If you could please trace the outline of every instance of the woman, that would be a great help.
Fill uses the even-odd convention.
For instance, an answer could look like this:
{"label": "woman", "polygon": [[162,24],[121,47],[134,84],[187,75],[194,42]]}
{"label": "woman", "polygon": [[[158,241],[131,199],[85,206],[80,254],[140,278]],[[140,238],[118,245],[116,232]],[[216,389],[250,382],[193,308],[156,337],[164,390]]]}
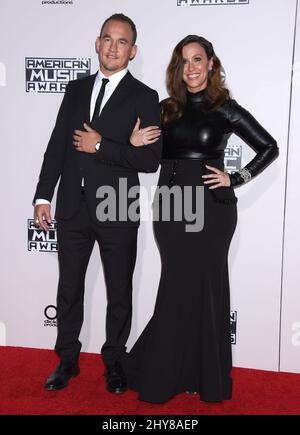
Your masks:
{"label": "woman", "polygon": [[[158,186],[192,186],[194,190],[194,204],[196,199],[195,188],[202,185],[204,189],[204,225],[201,231],[187,233],[185,220],[178,221],[171,217],[170,221],[159,220],[154,223],[154,229],[161,256],[162,270],[154,313],[150,321],[124,361],[130,387],[139,392],[139,399],[155,403],[161,403],[184,391],[197,392],[203,401],[221,401],[232,397],[232,384],[230,373],[232,365],[230,331],[230,304],[227,259],[231,240],[235,230],[237,218],[236,199],[233,188],[246,182],[266,168],[278,154],[277,144],[267,131],[244,109],[232,99],[221,78],[221,63],[214,51],[212,44],[203,37],[188,35],[175,48],[167,72],[167,86],[170,97],[161,103],[162,116],[163,156]],[[234,132],[256,151],[256,156],[241,170],[229,175],[224,169],[224,152],[229,136]],[[132,143],[137,146],[147,142],[147,129],[132,137]],[[164,198],[155,202],[156,206],[164,204]]]}

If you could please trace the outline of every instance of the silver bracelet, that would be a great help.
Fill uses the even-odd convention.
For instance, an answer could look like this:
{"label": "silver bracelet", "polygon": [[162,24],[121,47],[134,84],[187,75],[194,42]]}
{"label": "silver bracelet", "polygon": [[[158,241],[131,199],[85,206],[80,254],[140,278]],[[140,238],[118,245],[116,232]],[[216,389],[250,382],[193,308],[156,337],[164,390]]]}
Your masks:
{"label": "silver bracelet", "polygon": [[252,177],[250,171],[248,169],[244,168],[243,168],[239,171],[238,172],[243,179],[245,183],[251,180]]}

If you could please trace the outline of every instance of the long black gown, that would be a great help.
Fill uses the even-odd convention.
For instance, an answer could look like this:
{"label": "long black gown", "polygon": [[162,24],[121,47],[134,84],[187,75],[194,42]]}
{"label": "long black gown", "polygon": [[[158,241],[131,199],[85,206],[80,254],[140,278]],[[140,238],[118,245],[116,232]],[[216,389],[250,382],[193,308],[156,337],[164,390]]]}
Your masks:
{"label": "long black gown", "polygon": [[[160,253],[162,267],[154,314],[130,352],[124,356],[123,365],[128,378],[129,387],[139,392],[139,399],[154,403],[162,403],[179,393],[186,391],[198,392],[202,401],[219,401],[232,398],[232,383],[230,373],[232,365],[230,330],[230,298],[227,260],[229,247],[237,222],[236,198],[233,187],[210,189],[204,185],[204,226],[200,232],[186,232],[186,220],[154,221],[154,231]],[[279,154],[276,142],[250,114],[233,100],[228,100],[216,111],[209,111],[209,100],[204,90],[195,94],[187,93],[187,105],[183,116],[178,120],[163,126],[163,157],[158,186],[203,186],[203,173],[212,173],[205,168],[205,164],[224,170],[224,151],[229,135],[234,132],[243,138],[258,153],[247,167],[253,177],[264,168]],[[231,175],[231,185],[241,184],[241,176],[237,173]],[[153,207],[160,207],[161,201],[155,199]]]}

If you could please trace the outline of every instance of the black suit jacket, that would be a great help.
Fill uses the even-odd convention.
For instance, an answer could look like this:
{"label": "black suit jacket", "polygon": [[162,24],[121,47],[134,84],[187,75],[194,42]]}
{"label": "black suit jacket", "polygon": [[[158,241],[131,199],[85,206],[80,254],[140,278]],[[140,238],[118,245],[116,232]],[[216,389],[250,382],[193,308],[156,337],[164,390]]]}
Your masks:
{"label": "black suit jacket", "polygon": [[[133,146],[128,142],[138,116],[141,120],[141,128],[151,125],[160,125],[158,94],[127,72],[104,107],[99,118],[95,123],[90,125],[102,135],[101,145],[99,151],[93,154],[77,152],[73,144],[73,135],[74,129],[83,129],[83,122],[89,123],[90,115],[90,101],[96,75],[89,76],[69,83],[66,90],[48,146],[45,153],[42,167],[34,199],[41,198],[51,201],[56,184],[60,180],[57,197],[55,218],[60,219],[69,219],[78,211],[80,202],[82,177],[84,179],[87,202],[91,216],[99,225],[124,225],[137,226],[139,222],[119,220],[118,211],[119,200],[126,201],[124,193],[119,192],[119,178],[126,178],[127,192],[133,186],[139,186],[138,172],[156,172],[158,168],[161,157],[162,144],[160,139],[153,144],[140,147]],[[96,215],[96,209],[102,199],[96,197],[97,189],[102,186],[109,186],[115,190],[117,207],[116,220],[100,222]],[[137,198],[132,198],[128,200],[128,206]]]}

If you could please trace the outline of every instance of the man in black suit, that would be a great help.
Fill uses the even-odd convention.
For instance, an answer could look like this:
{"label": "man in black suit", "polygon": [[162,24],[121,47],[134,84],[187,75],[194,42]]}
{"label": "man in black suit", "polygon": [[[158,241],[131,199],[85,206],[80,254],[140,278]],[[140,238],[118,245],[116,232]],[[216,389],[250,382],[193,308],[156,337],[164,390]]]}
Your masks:
{"label": "man in black suit", "polygon": [[[60,364],[46,381],[45,388],[50,391],[66,387],[70,378],[79,374],[78,360],[81,347],[79,336],[83,320],[84,282],[87,267],[94,244],[98,241],[107,289],[106,340],[100,351],[106,367],[106,380],[108,392],[121,393],[128,388],[120,360],[125,351],[131,325],[132,303],[132,279],[136,257],[137,232],[140,220],[130,218],[128,212],[124,218],[124,210],[120,210],[122,204],[127,206],[126,213],[136,198],[128,198],[128,189],[139,185],[138,172],[156,172],[161,158],[161,143],[159,125],[159,106],[157,92],[135,79],[127,69],[128,64],[136,55],[136,28],[131,19],[122,14],[114,14],[104,22],[96,44],[100,67],[98,72],[94,75],[70,82],[67,87],[45,155],[34,199],[36,224],[47,232],[51,219],[50,204],[57,182],[60,177],[56,207],[57,230],[59,249],[58,255],[60,272],[57,299],[58,334],[55,349],[60,357]],[[115,192],[116,214],[107,216],[101,209],[102,188],[107,186]]]}

